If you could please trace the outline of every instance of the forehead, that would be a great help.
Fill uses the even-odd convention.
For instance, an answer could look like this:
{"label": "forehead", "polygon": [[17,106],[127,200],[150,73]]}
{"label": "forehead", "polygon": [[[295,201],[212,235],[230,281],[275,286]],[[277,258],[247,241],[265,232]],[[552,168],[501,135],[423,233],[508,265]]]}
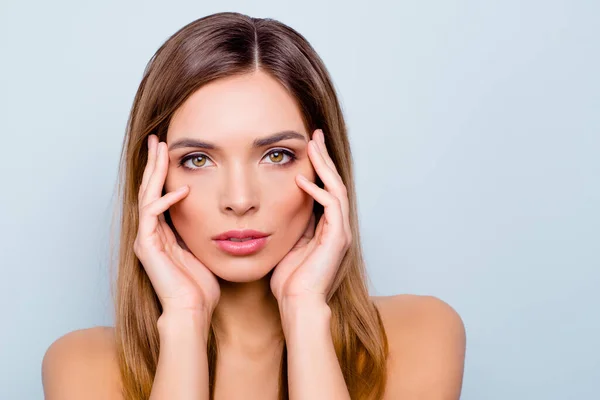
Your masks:
{"label": "forehead", "polygon": [[167,133],[167,141],[171,142],[180,138],[189,137],[207,139],[217,142],[224,138],[231,139],[251,140],[269,133],[287,130],[294,130],[306,135],[301,113],[294,99],[278,81],[261,71],[249,74],[230,77],[214,81],[202,87],[190,96],[173,115]]}

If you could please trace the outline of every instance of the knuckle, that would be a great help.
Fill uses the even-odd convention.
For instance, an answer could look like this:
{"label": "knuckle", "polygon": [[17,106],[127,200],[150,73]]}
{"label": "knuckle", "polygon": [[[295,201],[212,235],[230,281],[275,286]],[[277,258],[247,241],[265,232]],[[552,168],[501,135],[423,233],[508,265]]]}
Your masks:
{"label": "knuckle", "polygon": [[151,210],[152,203],[148,203],[150,204],[145,204],[141,206],[140,211],[140,215],[143,216],[141,215],[145,216],[150,213],[150,208]]}
{"label": "knuckle", "polygon": [[332,202],[333,201],[335,205],[341,207],[341,203],[340,199],[336,196],[332,196],[333,198]]}

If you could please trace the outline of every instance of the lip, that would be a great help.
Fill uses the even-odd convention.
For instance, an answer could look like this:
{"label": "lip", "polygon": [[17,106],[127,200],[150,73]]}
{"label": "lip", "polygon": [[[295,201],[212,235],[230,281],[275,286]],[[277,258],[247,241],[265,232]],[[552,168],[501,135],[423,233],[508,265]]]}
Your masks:
{"label": "lip", "polygon": [[[250,255],[264,248],[270,235],[256,230],[248,229],[243,230],[231,230],[220,234],[212,238],[215,244],[223,251],[236,256]],[[241,242],[229,241],[229,238],[235,238],[240,239],[251,238],[253,239]]]}
{"label": "lip", "polygon": [[235,256],[243,256],[252,254],[257,252],[266,246],[267,242],[269,238],[267,235],[262,237],[253,239],[241,242],[236,242],[225,239],[226,240],[214,240],[214,243],[223,251]]}
{"label": "lip", "polygon": [[220,234],[211,238],[214,240],[227,240],[230,238],[244,239],[245,238],[262,238],[268,236],[268,234],[258,231],[250,229],[243,230],[231,230]]}

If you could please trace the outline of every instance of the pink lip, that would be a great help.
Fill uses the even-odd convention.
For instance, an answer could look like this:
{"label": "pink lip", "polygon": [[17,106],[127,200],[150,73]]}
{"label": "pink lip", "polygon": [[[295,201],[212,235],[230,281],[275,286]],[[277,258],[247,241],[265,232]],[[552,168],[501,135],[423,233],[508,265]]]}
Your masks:
{"label": "pink lip", "polygon": [[230,238],[244,239],[245,238],[260,238],[268,236],[268,234],[258,231],[250,229],[244,230],[233,230],[222,233],[216,236],[212,237],[213,240],[226,240]]}
{"label": "pink lip", "polygon": [[268,236],[264,236],[262,237],[253,239],[241,242],[236,242],[228,240],[214,240],[214,241],[220,249],[230,254],[238,256],[248,255],[256,252],[264,248],[268,240]]}

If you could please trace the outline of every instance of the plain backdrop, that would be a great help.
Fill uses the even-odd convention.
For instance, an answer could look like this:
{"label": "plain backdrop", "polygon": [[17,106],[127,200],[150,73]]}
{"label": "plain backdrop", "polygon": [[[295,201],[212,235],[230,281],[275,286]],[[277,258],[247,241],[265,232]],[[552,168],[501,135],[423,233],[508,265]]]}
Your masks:
{"label": "plain backdrop", "polygon": [[467,331],[467,350],[462,400],[600,399],[600,254],[600,182],[600,3],[596,1],[336,1],[256,2],[231,1],[2,1],[0,9],[0,166],[2,174],[0,248],[1,277],[0,282],[0,399],[41,399],[41,361],[47,347],[60,336],[75,329],[113,324],[108,275],[109,228],[118,162],[126,120],[145,65],[161,44],[183,25],[213,12],[232,11],[280,20],[302,33],[325,61],[339,95],[347,121],[355,165],[361,229],[373,296],[407,293],[435,295],[452,305],[462,317]]}

